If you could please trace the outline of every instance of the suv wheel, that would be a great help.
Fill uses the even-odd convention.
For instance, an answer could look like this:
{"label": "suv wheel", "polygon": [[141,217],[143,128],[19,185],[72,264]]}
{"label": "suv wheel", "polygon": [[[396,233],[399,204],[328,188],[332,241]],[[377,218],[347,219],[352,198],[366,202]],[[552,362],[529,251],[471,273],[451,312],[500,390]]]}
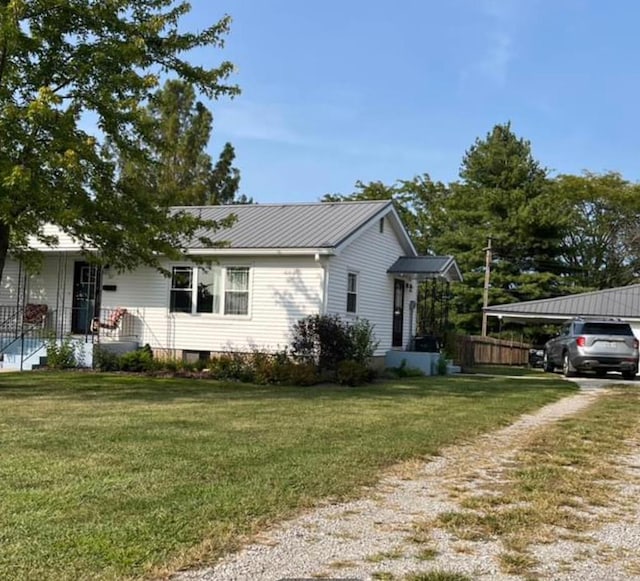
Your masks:
{"label": "suv wheel", "polygon": [[636,370],[632,370],[628,371],[623,371],[622,374],[623,379],[628,380],[634,380],[636,375]]}
{"label": "suv wheel", "polygon": [[547,372],[553,372],[554,370],[554,366],[551,362],[548,357],[548,353],[546,350],[543,355],[543,362],[542,366],[544,371]]}
{"label": "suv wheel", "polygon": [[563,375],[566,377],[573,377],[577,374],[576,370],[573,366],[570,361],[568,352],[563,353]]}

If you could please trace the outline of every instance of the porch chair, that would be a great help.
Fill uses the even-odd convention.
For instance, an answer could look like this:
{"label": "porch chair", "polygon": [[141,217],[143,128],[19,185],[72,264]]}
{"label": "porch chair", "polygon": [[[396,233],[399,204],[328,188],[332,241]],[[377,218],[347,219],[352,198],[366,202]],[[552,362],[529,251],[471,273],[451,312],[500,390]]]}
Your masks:
{"label": "porch chair", "polygon": [[48,306],[45,304],[35,304],[29,303],[24,306],[23,318],[24,322],[30,325],[37,325],[44,327],[48,311]]}
{"label": "porch chair", "polygon": [[92,331],[95,333],[99,332],[100,329],[104,329],[113,330],[118,329],[120,323],[123,318],[127,313],[127,308],[119,307],[112,311],[106,321],[100,321],[97,317],[93,319],[92,324]]}

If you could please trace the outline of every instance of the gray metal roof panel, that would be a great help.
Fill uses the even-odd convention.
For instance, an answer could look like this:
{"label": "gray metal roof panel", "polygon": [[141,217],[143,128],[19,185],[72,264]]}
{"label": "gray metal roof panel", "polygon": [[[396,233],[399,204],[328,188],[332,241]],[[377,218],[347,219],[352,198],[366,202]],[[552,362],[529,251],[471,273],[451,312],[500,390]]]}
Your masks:
{"label": "gray metal roof panel", "polygon": [[[220,220],[234,213],[238,220],[231,228],[210,232],[202,231],[197,233],[196,237],[207,236],[214,242],[227,242],[230,248],[333,248],[373,218],[384,210],[391,207],[391,201],[372,201],[364,202],[309,203],[305,204],[260,204],[217,206],[175,207],[173,211],[183,211],[194,214],[208,220]],[[195,249],[204,247],[199,241],[195,240],[188,244],[188,248]]]}
{"label": "gray metal roof panel", "polygon": [[412,257],[402,256],[388,270],[389,273],[403,273],[407,274],[416,273],[440,273],[448,265],[451,260],[451,256],[422,256]]}
{"label": "gray metal roof panel", "polygon": [[507,314],[536,315],[578,316],[583,315],[615,317],[640,317],[640,283],[624,287],[620,287],[567,296],[487,307],[486,312],[499,312]]}
{"label": "gray metal roof panel", "polygon": [[454,281],[458,281],[462,280],[457,264],[452,256],[402,256],[386,271],[389,273],[421,275],[426,278],[438,276],[442,276]]}

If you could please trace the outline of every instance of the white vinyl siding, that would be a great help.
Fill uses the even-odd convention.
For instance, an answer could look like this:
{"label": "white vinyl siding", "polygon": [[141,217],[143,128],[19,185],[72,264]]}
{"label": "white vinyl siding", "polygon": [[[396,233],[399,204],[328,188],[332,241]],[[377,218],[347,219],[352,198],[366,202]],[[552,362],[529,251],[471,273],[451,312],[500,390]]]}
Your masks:
{"label": "white vinyl siding", "polygon": [[[399,241],[394,229],[385,218],[384,232],[380,231],[379,221],[375,220],[352,242],[338,255],[329,259],[328,264],[329,270],[327,312],[349,318],[354,316],[347,311],[346,297],[348,292],[348,273],[358,268],[357,317],[367,319],[374,325],[374,332],[379,345],[375,355],[384,355],[387,350],[391,348],[392,336],[394,277],[386,272],[399,257],[406,253]],[[411,290],[406,288],[403,313],[403,346],[408,345],[412,325],[410,321],[413,314],[410,309],[410,302],[416,298],[416,289],[417,285],[413,284]]]}
{"label": "white vinyl siding", "polygon": [[[257,257],[250,261],[231,257],[228,261],[220,259],[219,264],[214,266],[223,273],[225,269],[237,269],[229,295],[236,311],[243,302],[248,303],[248,314],[240,315],[224,314],[224,304],[228,298],[224,294],[225,275],[221,275],[220,299],[218,313],[171,313],[169,309],[171,278],[166,278],[153,269],[142,268],[130,273],[114,274],[108,279],[103,278],[103,283],[117,285],[117,292],[102,293],[102,306],[107,309],[122,306],[128,309],[141,346],[148,342],[153,349],[168,349],[223,352],[232,350],[247,351],[254,349],[276,350],[284,347],[290,342],[290,330],[293,324],[302,317],[321,312],[323,275],[321,266],[311,257]],[[174,266],[185,266],[181,264],[163,264],[170,272]]]}

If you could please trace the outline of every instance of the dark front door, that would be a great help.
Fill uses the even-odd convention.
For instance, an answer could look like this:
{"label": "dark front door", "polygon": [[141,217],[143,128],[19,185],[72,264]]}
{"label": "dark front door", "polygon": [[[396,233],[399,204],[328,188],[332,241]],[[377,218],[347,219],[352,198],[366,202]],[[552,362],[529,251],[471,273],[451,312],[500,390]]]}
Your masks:
{"label": "dark front door", "polygon": [[91,323],[94,317],[98,317],[100,308],[100,272],[98,267],[89,264],[85,262],[77,261],[74,265],[73,300],[72,303],[72,333],[79,334],[88,334],[91,330]]}
{"label": "dark front door", "polygon": [[395,278],[394,285],[394,297],[393,314],[392,337],[392,347],[403,347],[403,316],[404,296],[405,286],[404,281]]}

